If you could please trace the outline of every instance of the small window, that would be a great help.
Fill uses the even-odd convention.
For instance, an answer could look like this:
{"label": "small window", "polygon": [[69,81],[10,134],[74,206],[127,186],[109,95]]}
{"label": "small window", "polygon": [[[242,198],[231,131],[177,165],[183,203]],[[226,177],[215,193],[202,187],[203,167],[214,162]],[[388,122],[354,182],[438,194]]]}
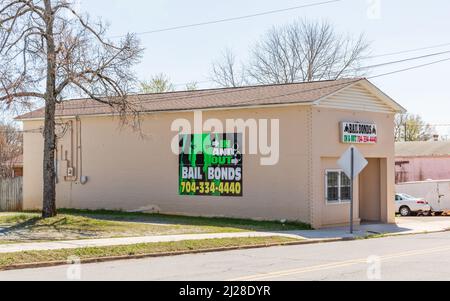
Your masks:
{"label": "small window", "polygon": [[351,181],[344,172],[339,170],[333,171],[326,171],[326,199],[328,203],[346,203],[350,201],[351,195]]}
{"label": "small window", "polygon": [[351,198],[351,181],[344,172],[340,172],[340,180],[341,178],[340,187],[340,199],[342,200],[349,201]]}
{"label": "small window", "polygon": [[327,175],[327,201],[330,202],[339,202],[339,172],[328,172]]}

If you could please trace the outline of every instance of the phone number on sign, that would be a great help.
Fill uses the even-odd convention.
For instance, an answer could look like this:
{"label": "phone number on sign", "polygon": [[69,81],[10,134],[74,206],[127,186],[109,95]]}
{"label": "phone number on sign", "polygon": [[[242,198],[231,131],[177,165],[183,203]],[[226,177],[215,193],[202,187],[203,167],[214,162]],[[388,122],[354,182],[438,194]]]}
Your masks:
{"label": "phone number on sign", "polygon": [[226,194],[237,195],[241,194],[242,190],[241,183],[237,182],[222,182],[218,184],[214,182],[198,182],[182,181],[180,184],[180,192],[189,194],[190,193],[209,194],[213,194],[218,192],[221,194]]}

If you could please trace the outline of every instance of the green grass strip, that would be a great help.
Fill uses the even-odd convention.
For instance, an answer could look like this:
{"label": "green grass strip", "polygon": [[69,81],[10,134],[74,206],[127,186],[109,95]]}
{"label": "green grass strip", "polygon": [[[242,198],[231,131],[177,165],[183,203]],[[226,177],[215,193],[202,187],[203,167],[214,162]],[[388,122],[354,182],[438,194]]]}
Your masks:
{"label": "green grass strip", "polygon": [[71,257],[75,257],[81,260],[114,257],[144,255],[164,254],[191,251],[198,251],[225,248],[273,245],[297,242],[301,240],[284,237],[257,237],[247,238],[229,238],[196,240],[190,240],[171,242],[149,243],[115,246],[68,249],[29,251],[0,254],[0,268],[4,268],[15,265],[36,263],[66,261]]}

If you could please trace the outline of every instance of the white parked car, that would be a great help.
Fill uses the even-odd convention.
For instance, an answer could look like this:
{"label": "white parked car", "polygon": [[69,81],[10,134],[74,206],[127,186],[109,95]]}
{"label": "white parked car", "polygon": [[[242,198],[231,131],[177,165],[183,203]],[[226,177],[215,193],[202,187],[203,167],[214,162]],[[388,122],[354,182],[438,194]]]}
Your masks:
{"label": "white parked car", "polygon": [[403,193],[397,193],[395,197],[396,213],[398,213],[402,216],[409,216],[413,214],[422,214],[427,216],[432,214],[432,208],[427,201],[421,198],[417,198]]}

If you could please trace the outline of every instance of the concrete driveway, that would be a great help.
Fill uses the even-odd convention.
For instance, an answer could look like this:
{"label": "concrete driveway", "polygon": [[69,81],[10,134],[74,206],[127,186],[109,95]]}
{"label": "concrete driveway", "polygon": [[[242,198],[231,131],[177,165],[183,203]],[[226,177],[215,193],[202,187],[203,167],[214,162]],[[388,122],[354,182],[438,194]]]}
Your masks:
{"label": "concrete driveway", "polygon": [[355,226],[353,235],[349,233],[349,227],[347,226],[325,228],[316,230],[298,231],[287,231],[290,233],[308,239],[339,238],[343,238],[364,237],[369,235],[384,234],[396,235],[409,234],[431,233],[434,232],[450,231],[450,217],[398,217],[395,224],[369,223],[364,223],[358,226]]}
{"label": "concrete driveway", "polygon": [[378,233],[405,234],[420,233],[445,231],[450,230],[450,217],[436,217],[432,216],[428,217],[418,216],[413,217],[398,217],[395,224],[364,223],[356,228],[360,231],[376,234]]}
{"label": "concrete driveway", "polygon": [[409,227],[416,229],[422,229],[426,231],[441,230],[450,230],[450,216],[432,216],[428,217],[418,216],[413,217],[400,217],[396,218],[396,222],[399,226],[408,228]]}

